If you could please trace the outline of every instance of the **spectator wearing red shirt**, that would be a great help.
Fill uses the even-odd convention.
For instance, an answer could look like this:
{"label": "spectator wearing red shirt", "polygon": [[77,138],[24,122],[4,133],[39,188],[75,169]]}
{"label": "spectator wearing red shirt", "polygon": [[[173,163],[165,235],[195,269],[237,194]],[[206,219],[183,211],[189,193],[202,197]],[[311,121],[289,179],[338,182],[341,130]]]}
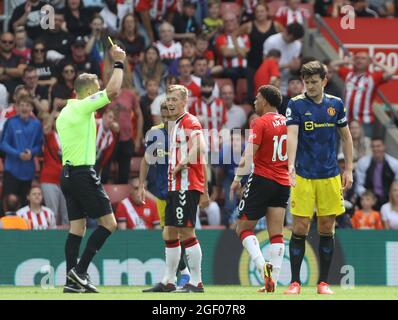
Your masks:
{"label": "spectator wearing red shirt", "polygon": [[174,41],[175,30],[174,26],[167,22],[163,22],[159,28],[159,41],[154,42],[154,46],[159,50],[161,60],[169,66],[174,60],[180,58],[182,55],[182,47],[180,42]]}
{"label": "spectator wearing red shirt", "polygon": [[173,15],[177,8],[177,0],[137,0],[135,10],[139,13],[144,27],[147,32],[149,37],[152,42],[159,38],[157,32],[160,25],[164,20],[168,21],[172,21]]}
{"label": "spectator wearing red shirt", "polygon": [[[340,60],[332,62],[331,65],[334,68],[338,68],[338,74],[345,82],[345,97],[344,99],[347,112],[348,121],[355,119],[359,121],[362,125],[366,136],[372,137],[373,129],[373,125],[375,118],[373,107],[374,100],[379,86],[392,78],[396,70],[383,65],[370,57],[368,53],[364,51],[359,51],[354,55],[352,60],[348,59]],[[380,71],[370,71],[369,68],[372,63],[381,69]],[[348,67],[344,65],[352,65],[352,67]]]}
{"label": "spectator wearing red shirt", "polygon": [[300,8],[299,6],[301,2],[300,0],[287,0],[287,6],[283,6],[278,9],[275,15],[275,21],[278,31],[282,31],[288,25],[292,23],[296,22],[303,25],[307,19],[309,23],[313,23],[310,20],[311,16],[310,12],[304,8]]}
{"label": "spectator wearing red shirt", "polygon": [[129,197],[121,201],[117,207],[115,215],[118,223],[118,228],[122,230],[129,229],[160,229],[160,221],[156,205],[154,201],[146,197],[144,202],[142,204],[138,193],[139,185],[139,178],[135,178],[130,182],[131,188],[131,193]]}
{"label": "spectator wearing red shirt", "polygon": [[50,113],[52,114],[47,113],[42,116],[44,136],[44,141],[43,164],[40,174],[40,182],[45,204],[51,211],[55,213],[55,218],[57,225],[65,225],[69,224],[66,202],[60,187],[60,178],[62,169],[60,140],[57,133],[54,129],[54,123],[59,114],[59,110],[55,109]]}
{"label": "spectator wearing red shirt", "polygon": [[22,26],[18,27],[15,33],[15,46],[12,51],[14,54],[19,56],[25,61],[29,61],[31,56],[31,48],[28,47],[27,42],[27,33],[24,28],[25,27]]}
{"label": "spectator wearing red shirt", "polygon": [[179,73],[180,75],[179,80],[179,84],[183,85],[187,88],[189,92],[189,96],[190,100],[188,106],[194,101],[200,97],[201,91],[199,79],[195,79],[192,75],[192,72],[193,68],[190,59],[186,58],[181,58],[179,61]]}
{"label": "spectator wearing red shirt", "polygon": [[232,79],[235,87],[239,78],[245,78],[247,73],[247,55],[250,49],[250,42],[248,34],[239,35],[239,22],[237,17],[233,12],[228,12],[223,15],[224,27],[224,33],[220,35],[216,38],[216,49],[218,50],[219,58],[224,68],[223,73],[223,77]]}
{"label": "spectator wearing red shirt", "polygon": [[271,84],[276,86],[279,81],[280,77],[279,65],[279,61],[281,54],[280,50],[275,49],[271,49],[262,63],[255,73],[254,82],[254,95],[261,86]]}

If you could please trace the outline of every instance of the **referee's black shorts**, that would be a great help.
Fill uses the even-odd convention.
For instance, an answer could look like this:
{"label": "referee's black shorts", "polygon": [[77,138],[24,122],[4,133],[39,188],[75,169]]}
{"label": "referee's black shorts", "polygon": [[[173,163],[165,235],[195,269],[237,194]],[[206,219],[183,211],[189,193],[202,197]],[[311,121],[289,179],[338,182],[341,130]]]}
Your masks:
{"label": "referee's black shorts", "polygon": [[110,200],[104,190],[93,166],[69,166],[67,165],[63,167],[61,178],[61,188],[66,200],[69,221],[81,219],[88,217],[95,219],[97,219],[113,212]]}

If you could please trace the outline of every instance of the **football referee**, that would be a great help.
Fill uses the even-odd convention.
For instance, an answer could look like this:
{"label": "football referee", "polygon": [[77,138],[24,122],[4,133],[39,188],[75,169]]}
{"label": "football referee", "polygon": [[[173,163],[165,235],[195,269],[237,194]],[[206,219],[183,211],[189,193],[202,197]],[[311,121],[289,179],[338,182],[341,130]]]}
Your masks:
{"label": "football referee", "polygon": [[[94,256],[101,248],[106,240],[117,227],[110,201],[102,186],[94,168],[96,157],[96,126],[94,112],[108,104],[118,96],[123,78],[123,70],[126,54],[119,46],[113,46],[109,52],[115,62],[113,73],[105,90],[101,91],[97,75],[84,73],[78,76],[73,84],[78,99],[69,99],[66,105],[62,110],[56,122],[56,128],[61,142],[63,167],[61,179],[61,188],[66,199],[70,228],[65,247],[67,278],[64,288],[64,293],[76,293],[81,292],[94,293],[98,292],[96,288],[92,283],[87,272],[88,267]],[[89,238],[85,249],[78,264],[77,262],[81,241],[85,233],[87,216],[98,220],[98,227]]]}

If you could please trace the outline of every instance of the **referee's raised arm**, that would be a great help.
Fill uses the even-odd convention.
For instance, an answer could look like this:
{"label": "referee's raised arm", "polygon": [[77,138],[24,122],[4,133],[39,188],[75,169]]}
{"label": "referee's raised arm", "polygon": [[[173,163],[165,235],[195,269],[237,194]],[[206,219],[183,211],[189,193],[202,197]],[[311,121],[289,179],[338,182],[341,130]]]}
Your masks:
{"label": "referee's raised arm", "polygon": [[110,50],[111,56],[115,62],[114,65],[114,69],[110,79],[105,89],[109,100],[113,100],[119,95],[123,79],[123,72],[124,62],[126,57],[126,53],[122,49],[115,44]]}

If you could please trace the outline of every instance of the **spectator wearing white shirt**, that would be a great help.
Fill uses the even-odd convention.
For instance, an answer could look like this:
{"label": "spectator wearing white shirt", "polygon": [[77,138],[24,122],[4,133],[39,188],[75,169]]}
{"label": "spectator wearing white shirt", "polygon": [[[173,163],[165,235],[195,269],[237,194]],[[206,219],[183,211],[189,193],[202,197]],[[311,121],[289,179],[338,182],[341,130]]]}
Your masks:
{"label": "spectator wearing white shirt", "polygon": [[174,41],[175,30],[174,26],[167,22],[163,22],[159,28],[159,36],[160,40],[155,42],[154,41],[154,45],[159,51],[161,60],[166,64],[169,65],[176,59],[180,58],[182,55],[182,45],[178,42]]}
{"label": "spectator wearing white shirt", "polygon": [[384,227],[384,229],[391,229],[398,230],[398,181],[394,181],[391,186],[389,194],[389,202],[385,204],[381,207],[381,214]]}
{"label": "spectator wearing white shirt", "polygon": [[246,114],[242,107],[238,106],[234,104],[234,98],[235,96],[233,87],[229,84],[225,84],[221,89],[221,98],[224,102],[227,110],[227,121],[224,128],[230,129],[241,128],[245,125],[246,121]]}
{"label": "spectator wearing white shirt", "polygon": [[285,30],[277,34],[271,36],[264,42],[263,49],[263,55],[266,57],[271,49],[276,49],[280,51],[281,55],[279,63],[281,71],[281,90],[283,95],[287,95],[287,90],[288,80],[291,76],[291,72],[295,72],[299,70],[301,63],[299,58],[301,54],[302,46],[302,42],[298,39],[301,39],[304,35],[304,28],[299,23],[295,22],[288,25]]}

